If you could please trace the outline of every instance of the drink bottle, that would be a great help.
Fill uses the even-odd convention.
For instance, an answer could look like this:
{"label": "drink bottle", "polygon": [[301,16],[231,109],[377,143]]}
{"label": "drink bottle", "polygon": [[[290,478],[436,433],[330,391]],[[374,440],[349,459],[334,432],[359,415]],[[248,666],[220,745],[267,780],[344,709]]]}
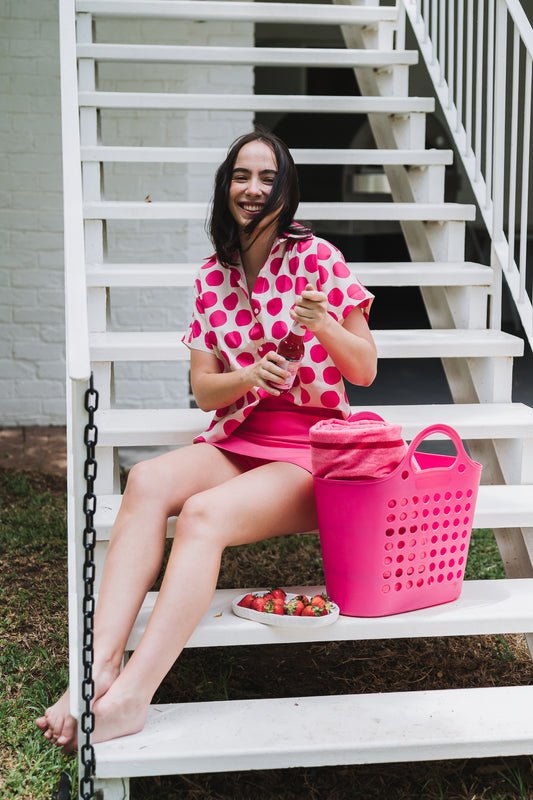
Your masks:
{"label": "drink bottle", "polygon": [[281,355],[285,360],[284,368],[291,374],[283,384],[271,384],[280,391],[288,391],[292,386],[304,355],[304,342],[305,328],[294,321],[286,337],[281,340],[277,348],[277,353]]}

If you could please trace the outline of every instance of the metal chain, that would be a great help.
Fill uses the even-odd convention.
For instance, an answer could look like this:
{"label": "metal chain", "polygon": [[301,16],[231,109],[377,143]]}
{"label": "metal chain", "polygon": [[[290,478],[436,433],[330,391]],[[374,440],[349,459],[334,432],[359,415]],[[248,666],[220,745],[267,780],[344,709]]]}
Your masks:
{"label": "metal chain", "polygon": [[85,409],[88,414],[88,422],[84,429],[84,443],[86,447],[86,458],[84,464],[84,478],[86,482],[86,492],[83,499],[83,510],[85,517],[85,527],[83,533],[83,545],[85,552],[83,571],[84,594],[83,599],[83,642],[82,653],[83,675],[81,691],[85,707],[81,715],[81,729],[86,737],[80,749],[80,797],[84,800],[89,800],[94,797],[94,782],[95,760],[94,748],[91,743],[91,734],[94,730],[94,714],[91,709],[91,702],[94,697],[94,684],[92,672],[94,654],[93,645],[93,627],[95,600],[94,595],[94,582],[95,574],[94,551],[96,532],[94,526],[94,514],[96,510],[96,496],[93,491],[97,470],[97,463],[95,457],[95,448],[98,437],[98,430],[94,422],[94,413],[98,407],[98,394],[93,385],[93,374],[91,373],[89,387],[85,394]]}

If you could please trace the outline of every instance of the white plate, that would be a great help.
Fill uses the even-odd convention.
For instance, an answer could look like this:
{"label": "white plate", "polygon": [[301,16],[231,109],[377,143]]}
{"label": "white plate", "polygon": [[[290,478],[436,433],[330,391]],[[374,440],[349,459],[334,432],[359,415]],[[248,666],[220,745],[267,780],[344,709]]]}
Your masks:
{"label": "white plate", "polygon": [[[254,592],[247,592],[235,598],[232,603],[232,611],[238,616],[252,621],[274,626],[285,627],[294,627],[298,628],[323,626],[331,624],[336,621],[339,615],[339,608],[336,604],[332,603],[332,609],[328,614],[318,617],[306,617],[276,614],[256,611],[250,608],[245,608],[238,605],[239,601],[248,594],[254,594]],[[294,594],[286,594],[286,601],[298,596]]]}

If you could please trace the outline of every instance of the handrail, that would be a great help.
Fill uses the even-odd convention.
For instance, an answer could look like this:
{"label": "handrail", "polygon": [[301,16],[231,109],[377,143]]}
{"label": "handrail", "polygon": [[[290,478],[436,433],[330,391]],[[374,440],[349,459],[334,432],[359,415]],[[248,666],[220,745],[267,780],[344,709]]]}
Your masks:
{"label": "handrail", "polygon": [[84,236],[82,212],[82,187],[77,92],[77,71],[74,0],[60,0],[60,58],[61,80],[61,109],[63,168],[64,243],[65,277],[66,357],[67,376],[73,380],[88,381],[90,374],[87,298],[84,263]]}
{"label": "handrail", "polygon": [[505,277],[529,343],[533,348],[533,318],[531,276],[527,274],[528,247],[529,183],[532,147],[531,114],[533,31],[519,0],[400,0],[400,6],[408,16],[448,125],[477,201],[482,218],[491,240],[491,264],[495,271],[495,285],[500,287],[492,296],[490,325],[496,328],[501,326],[501,275]]}

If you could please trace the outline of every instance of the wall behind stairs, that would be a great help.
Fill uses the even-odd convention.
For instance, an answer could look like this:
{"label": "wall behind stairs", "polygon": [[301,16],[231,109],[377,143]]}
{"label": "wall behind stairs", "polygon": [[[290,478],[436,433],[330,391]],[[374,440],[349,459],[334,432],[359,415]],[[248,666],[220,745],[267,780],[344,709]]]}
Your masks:
{"label": "wall behind stairs", "polygon": [[[0,6],[0,269],[0,426],[65,423],[64,319],[58,5],[57,0],[5,0]],[[245,113],[204,112],[176,113],[170,119],[154,114],[150,120],[133,113],[107,113],[101,127],[104,144],[217,145],[225,146],[251,126],[252,115]],[[122,261],[199,261],[211,252],[202,223],[154,225],[151,229],[130,222],[108,227],[109,260]],[[105,170],[106,193],[109,198],[138,199],[150,194],[153,199],[204,200],[210,197],[213,170],[198,166],[123,164]],[[189,322],[190,293],[178,290],[114,291],[111,324],[114,329],[179,330]],[[187,371],[184,365],[168,364],[120,365],[117,370],[117,400],[124,406],[177,406],[187,401]],[[249,68],[172,67],[172,76],[162,64],[143,69],[143,80],[134,87],[148,92],[164,82],[174,91],[253,92],[253,71]],[[166,23],[131,23],[130,27],[138,42],[237,44],[253,44],[253,26],[224,23],[181,23],[179,34]],[[130,66],[104,65],[101,69],[102,89],[128,90],[139,71]],[[96,32],[109,41],[124,34],[124,23],[107,25]]]}

